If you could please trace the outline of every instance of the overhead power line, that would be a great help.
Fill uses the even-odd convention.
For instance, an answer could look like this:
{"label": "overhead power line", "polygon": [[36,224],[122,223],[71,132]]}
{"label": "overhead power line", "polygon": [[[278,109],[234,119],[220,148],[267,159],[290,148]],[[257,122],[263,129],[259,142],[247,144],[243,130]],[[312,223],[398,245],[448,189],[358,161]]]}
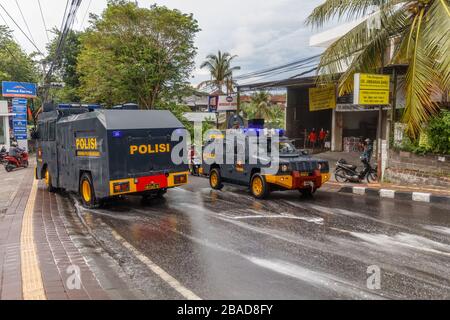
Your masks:
{"label": "overhead power line", "polygon": [[87,7],[86,11],[83,17],[82,24],[81,22],[80,29],[82,29],[84,25],[84,23],[86,18],[89,13],[90,5],[91,7],[92,0],[90,0]]}
{"label": "overhead power line", "polygon": [[48,32],[48,31],[45,20],[43,13],[43,12],[40,0],[38,0],[38,4],[40,12],[44,27],[46,36],[48,41],[49,42],[50,42],[50,38]]}
{"label": "overhead power line", "polygon": [[27,20],[26,20],[21,8],[18,2],[18,0],[15,0],[15,2],[20,13],[23,21],[26,27],[31,39],[32,39],[34,43],[35,41],[35,39],[34,39],[28,24]]}
{"label": "overhead power line", "polygon": [[76,16],[76,14],[83,0],[72,0],[69,8],[69,0],[67,0],[64,14],[54,57],[53,58],[49,69],[45,77],[44,82],[45,86],[44,99],[47,103],[49,86],[48,85],[51,80],[52,75],[54,70],[56,66],[59,62],[63,51],[65,46],[65,42],[67,37],[73,26]]}
{"label": "overhead power line", "polygon": [[236,80],[245,80],[255,78],[265,77],[278,74],[295,71],[295,70],[300,69],[305,66],[319,59],[321,55],[317,55],[309,57],[303,59],[292,62],[282,65],[271,68],[240,75],[234,78]]}
{"label": "overhead power line", "polygon": [[41,50],[40,50],[32,39],[30,39],[30,38],[18,24],[6,9],[0,2],[0,6],[3,10],[13,22],[21,32],[27,39],[37,50],[41,55],[44,55]]}

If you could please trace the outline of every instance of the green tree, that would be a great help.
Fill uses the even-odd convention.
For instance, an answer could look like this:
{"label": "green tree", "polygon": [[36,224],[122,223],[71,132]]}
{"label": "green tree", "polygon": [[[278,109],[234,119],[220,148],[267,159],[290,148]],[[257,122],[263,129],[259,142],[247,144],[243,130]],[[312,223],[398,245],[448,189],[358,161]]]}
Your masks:
{"label": "green tree", "polygon": [[39,73],[36,64],[29,55],[27,55],[21,47],[13,40],[11,31],[6,27],[0,25],[0,81],[8,81],[31,82],[37,82]]}
{"label": "green tree", "polygon": [[211,54],[206,57],[207,60],[202,63],[200,67],[202,69],[206,68],[210,71],[211,79],[203,82],[199,84],[198,88],[210,88],[216,90],[220,93],[224,93],[224,88],[229,92],[233,92],[233,86],[236,84],[233,80],[233,72],[241,69],[239,66],[232,66],[233,60],[238,56],[233,56],[227,52],[223,53],[220,51],[218,51],[217,55]]}
{"label": "green tree", "polygon": [[272,115],[271,110],[271,96],[268,92],[264,91],[260,91],[252,94],[251,98],[251,102],[243,107],[244,112],[249,119],[263,119],[267,120],[271,119]]}
{"label": "green tree", "polygon": [[110,0],[107,7],[101,16],[91,16],[92,25],[81,38],[81,52],[78,58],[77,71],[80,77],[80,95],[89,102],[97,102],[111,105],[127,102],[137,102],[143,109],[150,109],[155,108],[164,101],[169,101],[178,97],[188,85],[188,80],[193,70],[196,51],[194,44],[194,38],[199,29],[197,21],[190,15],[184,14],[177,10],[171,10],[163,6],[152,5],[150,9],[140,8],[134,3],[123,0]]}
{"label": "green tree", "polygon": [[[363,17],[375,11],[373,15],[359,24],[330,46],[323,54],[319,67],[318,73],[324,81],[329,82],[348,65],[348,69],[342,74],[339,80],[340,94],[352,92],[354,74],[358,72],[375,72],[384,66],[393,63],[407,63],[409,66],[406,78],[406,108],[404,114],[404,121],[407,125],[408,132],[411,137],[417,138],[424,124],[438,109],[437,105],[431,100],[431,93],[448,90],[450,85],[450,39],[448,30],[450,30],[450,12],[448,0],[326,0],[323,4],[317,7],[307,19],[307,24],[320,28],[325,22],[335,19],[354,19]],[[395,53],[392,59],[385,59],[385,53],[390,44],[394,43]]]}
{"label": "green tree", "polygon": [[264,91],[259,91],[261,92],[256,92],[252,95],[251,102],[243,105],[242,109],[247,119],[265,119],[266,127],[271,128],[275,128],[279,129],[284,127],[285,117],[285,110],[281,107],[277,105],[272,105],[271,100],[272,96],[268,92]]}

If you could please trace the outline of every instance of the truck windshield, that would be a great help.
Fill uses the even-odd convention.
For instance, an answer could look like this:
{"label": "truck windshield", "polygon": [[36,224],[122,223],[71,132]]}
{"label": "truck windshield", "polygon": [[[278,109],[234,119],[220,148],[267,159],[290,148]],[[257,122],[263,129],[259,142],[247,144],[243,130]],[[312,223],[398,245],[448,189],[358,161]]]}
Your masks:
{"label": "truck windshield", "polygon": [[[282,141],[278,143],[279,153],[282,154],[288,154],[297,153],[297,149],[295,147],[290,141]],[[272,153],[270,140],[269,142],[268,140],[267,149],[267,153],[270,154]],[[264,148],[264,146],[263,145],[259,145],[259,148]]]}

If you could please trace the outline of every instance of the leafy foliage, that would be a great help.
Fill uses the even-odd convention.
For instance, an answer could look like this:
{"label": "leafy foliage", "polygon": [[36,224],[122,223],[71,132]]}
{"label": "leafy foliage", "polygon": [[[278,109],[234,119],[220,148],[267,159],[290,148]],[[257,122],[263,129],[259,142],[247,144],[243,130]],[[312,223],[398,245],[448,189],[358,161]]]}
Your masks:
{"label": "leafy foliage", "polygon": [[200,68],[204,68],[208,69],[211,75],[211,79],[200,83],[198,87],[200,88],[204,87],[217,90],[219,93],[223,93],[224,88],[229,92],[233,92],[233,86],[236,84],[233,80],[233,72],[241,69],[239,66],[232,67],[233,60],[237,57],[225,52],[218,51],[217,55],[211,54],[207,56],[207,60],[203,62]]}
{"label": "leafy foliage", "polygon": [[436,153],[448,155],[450,154],[450,111],[446,110],[441,112],[438,116],[434,117],[429,123],[427,130],[428,134],[428,141],[432,151]]}
{"label": "leafy foliage", "polygon": [[96,102],[111,105],[127,102],[136,102],[145,109],[152,109],[162,101],[168,101],[177,97],[184,91],[188,84],[189,77],[194,67],[194,59],[196,52],[194,44],[194,38],[199,29],[197,22],[192,16],[184,14],[177,10],[171,10],[163,6],[152,5],[150,9],[140,8],[134,3],[123,0],[110,0],[107,7],[101,16],[91,16],[92,25],[81,38],[81,52],[78,58],[78,64],[77,71],[80,77],[80,88],[79,93],[89,102]]}
{"label": "leafy foliage", "polygon": [[[324,82],[334,81],[337,74],[343,73],[339,78],[339,94],[348,93],[353,89],[353,75],[358,72],[377,72],[384,66],[391,63],[407,63],[409,67],[406,80],[406,107],[403,120],[408,126],[407,130],[410,136],[414,139],[418,138],[422,126],[431,116],[437,112],[438,107],[431,99],[431,94],[448,90],[450,83],[450,41],[449,33],[443,30],[450,30],[450,12],[448,0],[327,0],[322,5],[318,6],[308,18],[307,23],[312,26],[321,27],[325,22],[333,19],[342,20],[353,20],[371,14],[371,15],[330,46],[324,53],[319,66],[319,71],[320,80]],[[385,55],[385,50],[394,42],[395,56],[389,61]]]}
{"label": "leafy foliage", "polygon": [[36,65],[30,56],[25,53],[19,45],[13,40],[11,31],[6,27],[0,25],[0,81],[8,81],[31,82],[37,82],[39,73]]}

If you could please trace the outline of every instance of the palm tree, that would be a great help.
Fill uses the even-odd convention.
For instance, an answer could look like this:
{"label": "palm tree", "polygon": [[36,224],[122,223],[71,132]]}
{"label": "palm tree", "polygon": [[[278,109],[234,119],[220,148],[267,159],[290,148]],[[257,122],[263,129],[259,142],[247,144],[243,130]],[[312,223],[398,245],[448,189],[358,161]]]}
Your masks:
{"label": "palm tree", "polygon": [[[307,18],[307,24],[316,27],[321,27],[325,22],[335,19],[355,19],[363,17],[375,12],[334,43],[324,52],[319,65],[319,81],[330,82],[335,80],[336,74],[343,72],[339,79],[339,94],[352,92],[354,74],[358,72],[375,72],[386,65],[403,63],[409,65],[406,77],[406,102],[403,120],[406,124],[409,135],[413,138],[417,138],[424,123],[438,110],[438,106],[430,99],[433,93],[444,92],[450,88],[450,12],[448,0],[326,0],[323,4],[315,8],[311,15]],[[394,43],[394,54],[392,59],[384,60],[386,49]],[[344,72],[345,66],[349,66]]]}
{"label": "palm tree", "polygon": [[207,60],[202,63],[200,67],[201,69],[206,68],[208,69],[211,75],[211,79],[203,82],[199,84],[199,88],[203,87],[207,87],[215,89],[222,93],[223,93],[224,86],[228,92],[232,92],[235,84],[232,78],[234,71],[240,70],[240,67],[236,66],[232,67],[232,62],[238,56],[234,56],[226,52],[224,53],[218,51],[217,55],[211,54],[206,57]]}
{"label": "palm tree", "polygon": [[271,96],[268,92],[264,91],[260,91],[254,93],[251,98],[251,104],[252,106],[255,110],[254,116],[259,119],[263,119],[267,120],[271,119],[272,116],[271,111]]}

